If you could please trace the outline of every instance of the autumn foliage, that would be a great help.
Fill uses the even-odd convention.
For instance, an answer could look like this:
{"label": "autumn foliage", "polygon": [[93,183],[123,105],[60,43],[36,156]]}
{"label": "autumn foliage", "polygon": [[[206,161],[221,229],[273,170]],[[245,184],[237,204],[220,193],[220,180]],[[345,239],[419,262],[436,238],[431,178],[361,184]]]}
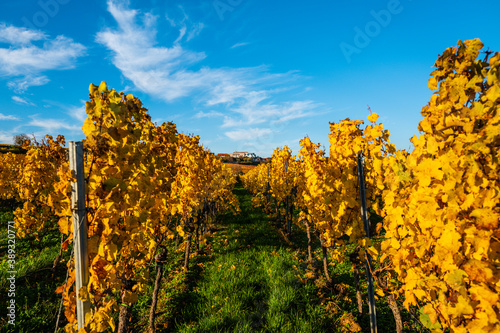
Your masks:
{"label": "autumn foliage", "polygon": [[[500,331],[500,179],[499,160],[500,136],[500,54],[482,50],[482,42],[476,39],[458,43],[456,47],[448,48],[437,60],[429,82],[429,89],[435,90],[428,105],[424,106],[421,113],[423,117],[418,126],[421,135],[411,138],[414,148],[411,153],[396,150],[389,140],[389,132],[377,123],[378,115],[372,112],[368,117],[371,124],[362,129],[363,121],[346,119],[338,123],[331,123],[329,156],[307,137],[302,140],[298,160],[288,162],[296,164],[300,180],[290,174],[289,179],[296,187],[294,200],[300,209],[298,221],[308,219],[330,250],[330,257],[343,261],[344,246],[349,243],[359,245],[361,259],[367,251],[379,260],[379,274],[383,274],[389,283],[379,293],[389,293],[402,298],[405,308],[417,307],[420,311],[421,323],[434,332],[495,332]],[[356,155],[361,152],[365,156],[367,198],[372,212],[384,217],[383,222],[374,228],[383,241],[374,243],[365,237],[360,215],[359,194],[356,170]],[[283,175],[278,179],[269,179],[261,168],[256,168],[244,176],[246,185],[255,195],[254,203],[270,210],[264,198],[269,191],[265,182],[283,182]],[[271,194],[276,197],[284,196],[287,189],[271,188]]]}
{"label": "autumn foliage", "polygon": [[[98,332],[117,328],[111,312],[133,305],[149,280],[149,266],[159,248],[177,235],[182,238],[191,235],[193,230],[185,227],[200,218],[202,210],[212,204],[211,214],[219,214],[228,209],[239,212],[238,202],[231,192],[237,177],[216,158],[199,144],[199,138],[178,134],[174,123],[165,123],[159,126],[152,122],[147,110],[138,98],[109,88],[102,82],[100,86],[90,85],[86,110],[87,116],[83,125],[85,158],[86,200],[88,228],[89,284],[75,291],[75,275],[73,259],[68,263],[69,277],[67,284],[59,287],[55,292],[64,293],[65,314],[69,323],[65,331],[76,331],[75,305],[77,292],[80,299],[91,301],[91,312],[86,315],[85,331]],[[0,154],[2,165],[0,197],[6,199],[14,198],[23,201],[23,206],[15,211],[15,220],[19,238],[31,233],[41,232],[47,225],[43,221],[53,221],[64,236],[63,249],[67,251],[73,240],[73,231],[71,204],[71,182],[74,178],[70,170],[64,138],[59,135],[55,141],[48,135],[41,143],[26,144],[27,155]]]}

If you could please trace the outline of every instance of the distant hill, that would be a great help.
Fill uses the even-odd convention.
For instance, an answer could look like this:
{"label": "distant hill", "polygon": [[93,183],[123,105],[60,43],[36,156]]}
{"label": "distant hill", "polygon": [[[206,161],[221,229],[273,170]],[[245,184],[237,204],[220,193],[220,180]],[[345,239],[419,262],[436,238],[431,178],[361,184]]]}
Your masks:
{"label": "distant hill", "polygon": [[26,152],[26,150],[21,147],[22,146],[7,144],[0,144],[0,153],[9,153],[7,152],[18,154],[25,154]]}

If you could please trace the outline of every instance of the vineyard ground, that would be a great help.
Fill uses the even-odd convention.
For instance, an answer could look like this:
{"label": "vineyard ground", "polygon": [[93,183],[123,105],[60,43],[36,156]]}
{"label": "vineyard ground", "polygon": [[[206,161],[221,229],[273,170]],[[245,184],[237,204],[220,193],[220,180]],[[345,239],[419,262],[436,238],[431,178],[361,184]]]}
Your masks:
{"label": "vineyard ground", "polygon": [[[366,314],[357,324],[356,317],[357,309],[353,275],[347,263],[330,264],[330,274],[333,279],[333,285],[328,285],[319,272],[320,247],[315,244],[314,252],[317,259],[317,265],[305,264],[306,254],[302,249],[306,249],[306,236],[300,229],[293,229],[293,244],[286,242],[280,235],[278,223],[273,225],[261,211],[252,207],[250,194],[239,185],[235,189],[243,212],[235,217],[229,214],[224,217],[222,226],[208,238],[208,245],[193,253],[190,270],[187,274],[181,269],[183,244],[170,248],[158,306],[157,332],[345,332],[365,330],[370,326]],[[57,229],[48,232],[38,241],[33,237],[17,240],[16,250],[18,274],[16,278],[17,326],[14,328],[6,323],[6,305],[0,308],[0,332],[54,332],[60,296],[54,293],[55,288],[63,284],[66,272],[63,264],[52,274],[52,261],[59,251],[59,233]],[[0,294],[6,295],[7,288],[5,272],[7,235],[5,222],[12,219],[12,208],[0,206],[0,247],[1,269]],[[147,332],[148,316],[153,283],[133,307],[132,332]],[[396,331],[392,314],[384,300],[377,300],[378,327],[380,331],[389,332]],[[408,313],[404,312],[405,332],[419,332],[419,325],[412,321]],[[69,250],[62,255],[67,263]],[[151,267],[151,282],[154,276],[154,267]],[[60,328],[66,324],[63,314]],[[369,310],[365,304],[365,313]]]}
{"label": "vineyard ground", "polygon": [[256,167],[258,165],[247,164],[229,163],[223,163],[237,173],[242,173],[244,174]]}

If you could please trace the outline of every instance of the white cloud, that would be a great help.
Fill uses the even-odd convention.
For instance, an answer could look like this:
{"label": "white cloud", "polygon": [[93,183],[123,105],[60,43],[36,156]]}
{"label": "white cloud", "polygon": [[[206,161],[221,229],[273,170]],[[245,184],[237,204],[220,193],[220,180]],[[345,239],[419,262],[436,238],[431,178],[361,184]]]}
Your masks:
{"label": "white cloud", "polygon": [[11,115],[5,115],[1,113],[0,114],[0,120],[19,120],[19,118],[15,116]]}
{"label": "white cloud", "polygon": [[30,30],[26,28],[22,28],[12,26],[8,26],[4,23],[0,23],[0,42],[5,43],[16,45],[23,45],[31,43],[31,41],[42,40],[48,38],[43,32]]}
{"label": "white cloud", "polygon": [[175,41],[174,40],[174,44],[178,44],[182,39],[185,35],[187,29],[186,26],[182,26],[184,27],[181,27],[179,31],[179,35]]}
{"label": "white cloud", "polygon": [[224,116],[224,114],[220,112],[215,111],[211,111],[207,112],[199,111],[199,112],[195,114],[194,118],[199,118],[197,119],[204,118],[211,118],[220,117]]}
{"label": "white cloud", "polygon": [[16,79],[13,80],[7,83],[8,87],[12,89],[17,93],[22,93],[26,91],[29,87],[34,86],[39,86],[47,84],[50,80],[45,76],[44,75],[38,76],[34,76],[30,74],[27,74],[26,76]]}
{"label": "white cloud", "polygon": [[237,48],[243,46],[245,46],[249,44],[248,42],[239,42],[241,43],[237,43],[231,46],[231,49]]}
{"label": "white cloud", "polygon": [[[3,22],[0,26],[0,41],[11,45],[7,47],[0,47],[0,76],[15,78],[8,83],[9,88],[13,89],[17,92],[23,92],[31,86],[43,85],[49,82],[49,79],[40,73],[51,70],[61,70],[73,68],[75,60],[80,56],[84,55],[86,48],[82,45],[64,36],[58,36],[53,39],[49,39],[48,36],[41,32],[7,25]],[[43,40],[43,44],[39,46],[32,43]]]}
{"label": "white cloud", "polygon": [[[109,0],[108,9],[118,24],[117,29],[105,29],[97,34],[96,40],[108,48],[113,53],[112,60],[113,64],[140,90],[159,97],[169,102],[175,99],[192,95],[195,92],[202,92],[204,100],[208,106],[217,104],[232,103],[238,99],[250,97],[256,93],[254,85],[275,84],[291,79],[294,73],[274,74],[267,73],[267,67],[263,66],[248,68],[210,68],[205,66],[196,71],[190,70],[191,66],[198,64],[207,57],[205,53],[187,50],[179,44],[185,33],[184,25],[179,28],[179,36],[171,47],[157,46],[156,31],[154,27],[138,23],[138,11],[126,8],[124,4]],[[173,27],[179,26],[173,19],[168,19]]]}
{"label": "white cloud", "polygon": [[7,144],[12,144],[13,142],[13,134],[12,136],[9,132],[5,132],[0,130],[0,143]]}
{"label": "white cloud", "polygon": [[187,32],[186,41],[190,41],[195,37],[199,35],[206,25],[200,22],[195,23],[190,20],[188,16],[183,7],[179,5],[176,7],[180,10],[182,18],[178,20],[173,19],[170,15],[165,15],[166,19],[173,28],[179,28],[179,35],[175,41],[174,44],[178,43],[185,37]]}
{"label": "white cloud", "polygon": [[184,70],[190,65],[196,63],[205,58],[205,54],[201,52],[193,52],[185,50],[179,45],[175,44],[171,47],[155,47],[156,30],[148,24],[140,25],[136,23],[137,11],[124,8],[122,4],[116,4],[112,1],[108,1],[108,9],[118,24],[118,30],[108,29],[97,34],[96,40],[105,46],[113,52],[112,63],[140,90],[158,96],[168,101],[189,95],[194,89],[202,85],[204,78],[207,74],[202,71],[196,73]]}
{"label": "white cloud", "polygon": [[[14,135],[25,134],[26,134],[26,131],[22,131],[22,125],[20,125],[13,127],[9,127],[8,129],[4,128],[5,129],[0,130],[0,143],[12,144]],[[9,120],[19,120],[19,118],[18,117],[10,116],[6,116],[9,117]],[[6,117],[1,114],[0,115],[0,120],[2,120],[2,117]]]}
{"label": "white cloud", "polygon": [[233,131],[225,132],[225,135],[230,138],[236,141],[251,141],[256,139],[257,138],[264,138],[269,136],[272,132],[272,130],[267,128],[252,128],[250,129],[244,129]]}
{"label": "white cloud", "polygon": [[2,64],[2,72],[7,75],[24,75],[32,71],[40,71],[56,69],[66,69],[74,67],[73,60],[79,56],[85,49],[83,45],[74,42],[69,38],[63,36],[59,36],[54,39],[44,43],[43,47],[38,47],[33,45],[25,46],[18,48],[0,48],[0,61]]}
{"label": "white cloud", "polygon": [[[112,52],[111,61],[138,90],[160,98],[168,102],[185,97],[193,98],[194,102],[214,110],[209,112],[200,111],[193,117],[200,118],[224,116],[221,126],[236,129],[225,134],[234,140],[252,139],[270,133],[270,129],[256,129],[248,130],[248,125],[274,124],[317,115],[322,106],[312,101],[300,101],[278,102],[276,96],[284,91],[301,87],[295,85],[301,76],[295,71],[280,73],[271,73],[268,66],[262,66],[243,68],[213,68],[202,65],[207,56],[204,52],[196,52],[185,48],[183,42],[189,40],[189,31],[198,31],[187,24],[187,15],[179,22],[167,16],[167,20],[178,37],[170,46],[163,46],[158,43],[156,36],[155,20],[151,14],[141,14],[138,10],[128,9],[128,3],[116,0],[108,0],[108,10],[116,21],[117,27],[104,29],[96,35],[96,41]],[[233,47],[247,45],[244,43],[237,43]],[[199,25],[200,32],[204,26]]]}
{"label": "white cloud", "polygon": [[65,122],[58,119],[40,119],[35,115],[31,117],[31,121],[24,126],[38,127],[42,129],[47,133],[54,133],[60,130],[80,131],[82,126],[70,125]]}
{"label": "white cloud", "polygon": [[20,104],[31,105],[31,106],[35,106],[35,104],[24,98],[22,98],[18,96],[12,96],[12,100],[13,100],[18,103]]}
{"label": "white cloud", "polygon": [[262,105],[258,103],[258,99],[254,100],[255,101],[250,100],[238,106],[234,111],[240,114],[240,118],[226,116],[222,125],[222,127],[239,127],[267,123],[281,123],[301,118],[315,116],[319,114],[318,108],[322,105],[311,101],[303,101],[287,102],[280,104],[274,104],[270,103]]}
{"label": "white cloud", "polygon": [[187,41],[189,41],[193,39],[195,37],[199,35],[204,28],[204,24],[202,23],[198,23],[193,25],[192,29],[190,29],[187,37]]}
{"label": "white cloud", "polygon": [[74,119],[78,120],[79,121],[83,124],[83,123],[87,117],[86,109],[85,105],[85,101],[81,100],[80,102],[84,105],[82,106],[78,106],[68,107],[67,110],[67,114]]}

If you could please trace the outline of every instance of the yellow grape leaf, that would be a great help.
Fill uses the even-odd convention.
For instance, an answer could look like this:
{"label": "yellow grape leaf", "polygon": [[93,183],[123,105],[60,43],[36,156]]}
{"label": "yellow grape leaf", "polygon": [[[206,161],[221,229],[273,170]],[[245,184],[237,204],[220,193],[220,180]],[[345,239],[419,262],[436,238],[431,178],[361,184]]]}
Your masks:
{"label": "yellow grape leaf", "polygon": [[483,282],[487,283],[489,281],[493,278],[493,271],[489,264],[486,262],[474,259],[470,259],[463,267],[464,270],[468,275],[471,281]]}
{"label": "yellow grape leaf", "polygon": [[92,328],[94,330],[98,332],[100,332],[104,331],[108,328],[106,324],[107,324],[107,320],[109,317],[108,313],[105,313],[106,309],[100,308],[97,312],[94,317]]}
{"label": "yellow grape leaf", "polygon": [[436,90],[437,88],[437,82],[438,84],[436,77],[432,76],[433,77],[429,78],[428,82],[428,86],[430,90]]}
{"label": "yellow grape leaf", "polygon": [[80,300],[84,302],[88,300],[88,298],[89,294],[86,286],[82,286],[79,290],[78,293],[78,297]]}
{"label": "yellow grape leaf", "polygon": [[379,117],[377,113],[370,113],[372,114],[368,115],[367,119],[371,122],[373,122],[373,123],[377,121],[378,117]]}
{"label": "yellow grape leaf", "polygon": [[115,330],[115,323],[113,318],[111,317],[109,317],[108,322],[108,323],[111,328],[113,333]]}
{"label": "yellow grape leaf", "polygon": [[470,216],[475,218],[476,220],[476,226],[481,229],[489,229],[487,230],[495,229],[498,227],[499,219],[499,214],[492,210],[493,209],[483,208],[478,208],[480,209],[475,209],[471,212]]}
{"label": "yellow grape leaf", "polygon": [[429,153],[433,155],[437,153],[438,151],[438,145],[434,137],[433,136],[429,136],[427,140],[427,149]]}
{"label": "yellow grape leaf", "polygon": [[103,92],[107,92],[107,85],[105,81],[102,81],[99,86],[99,91]]}
{"label": "yellow grape leaf", "polygon": [[453,225],[449,224],[448,224],[442,234],[442,235],[439,240],[438,244],[443,247],[447,249],[451,252],[457,253],[459,250],[462,244],[461,240],[460,242],[461,237],[459,233],[455,230]]}
{"label": "yellow grape leaf", "polygon": [[181,237],[184,237],[185,235],[185,233],[182,226],[180,225],[179,224],[176,228],[177,231]]}
{"label": "yellow grape leaf", "polygon": [[96,91],[98,87],[92,83],[89,86],[89,91],[91,95],[93,95],[95,91]]}
{"label": "yellow grape leaf", "polygon": [[426,306],[420,309],[420,314],[419,318],[421,322],[426,328],[431,329],[440,329],[441,325],[437,321],[437,314],[431,304],[427,304]]}
{"label": "yellow grape leaf", "polygon": [[487,321],[485,321],[481,318],[477,318],[479,319],[475,319],[470,322],[469,323],[466,328],[467,328],[467,333],[484,333],[485,331],[485,326],[487,325]]}
{"label": "yellow grape leaf", "polygon": [[84,125],[82,126],[82,130],[85,136],[90,137],[94,130],[95,130],[95,126],[91,119],[90,118],[86,118],[84,121]]}
{"label": "yellow grape leaf", "polygon": [[69,235],[70,229],[72,225],[72,222],[70,218],[66,217],[63,217],[59,219],[58,224],[59,225],[59,229],[62,234]]}
{"label": "yellow grape leaf", "polygon": [[499,300],[499,295],[496,293],[490,290],[487,285],[472,285],[469,289],[469,291],[471,295],[474,300],[478,300],[482,303],[487,305],[490,304],[497,304]]}
{"label": "yellow grape leaf", "polygon": [[103,258],[106,258],[105,250],[104,248],[104,244],[102,241],[99,245],[98,251],[98,255]]}
{"label": "yellow grape leaf", "polygon": [[87,325],[90,321],[91,321],[93,316],[94,316],[94,311],[93,309],[89,309],[91,310],[89,311],[85,314],[85,318],[84,320]]}
{"label": "yellow grape leaf", "polygon": [[376,248],[372,246],[370,246],[367,250],[367,251],[371,256],[376,258],[378,256],[378,252]]}
{"label": "yellow grape leaf", "polygon": [[452,316],[459,317],[461,317],[465,315],[470,315],[474,314],[474,310],[470,304],[470,300],[468,300],[461,295],[458,296],[458,300],[455,304],[455,307],[448,307],[448,314]]}
{"label": "yellow grape leaf", "polygon": [[466,272],[462,270],[458,269],[456,269],[447,276],[446,281],[453,289],[457,290],[461,287],[464,286],[464,277],[468,276]]}

